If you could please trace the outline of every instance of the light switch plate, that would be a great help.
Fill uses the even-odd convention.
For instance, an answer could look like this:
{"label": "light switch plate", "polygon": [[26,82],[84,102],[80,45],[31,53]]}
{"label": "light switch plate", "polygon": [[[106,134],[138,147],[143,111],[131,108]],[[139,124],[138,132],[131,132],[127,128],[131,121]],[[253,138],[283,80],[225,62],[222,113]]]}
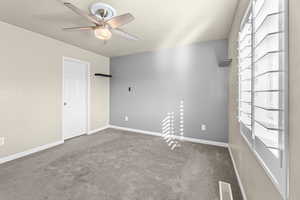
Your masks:
{"label": "light switch plate", "polygon": [[201,126],[201,130],[204,131],[206,131],[207,128],[205,124],[202,124]]}
{"label": "light switch plate", "polygon": [[126,115],[124,120],[126,121],[129,121],[128,115],[127,117]]}

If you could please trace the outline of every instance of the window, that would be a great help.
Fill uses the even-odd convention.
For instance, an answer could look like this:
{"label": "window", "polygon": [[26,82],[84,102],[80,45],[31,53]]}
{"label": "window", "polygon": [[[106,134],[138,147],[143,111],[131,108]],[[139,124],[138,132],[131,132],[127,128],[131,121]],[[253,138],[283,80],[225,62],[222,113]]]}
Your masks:
{"label": "window", "polygon": [[239,36],[239,117],[241,133],[275,185],[285,199],[287,197],[287,105],[287,76],[287,71],[288,67],[287,60],[287,25],[286,0],[252,0],[252,1],[241,24]]}

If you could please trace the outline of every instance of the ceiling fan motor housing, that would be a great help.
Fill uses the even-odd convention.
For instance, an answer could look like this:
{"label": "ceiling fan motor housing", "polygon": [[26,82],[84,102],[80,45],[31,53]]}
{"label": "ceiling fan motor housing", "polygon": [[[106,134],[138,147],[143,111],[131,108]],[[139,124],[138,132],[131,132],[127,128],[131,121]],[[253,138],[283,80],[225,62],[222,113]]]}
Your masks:
{"label": "ceiling fan motor housing", "polygon": [[111,6],[107,4],[99,2],[95,3],[94,3],[90,6],[90,10],[91,14],[99,18],[99,19],[103,19],[107,20],[113,17],[117,14],[115,9]]}

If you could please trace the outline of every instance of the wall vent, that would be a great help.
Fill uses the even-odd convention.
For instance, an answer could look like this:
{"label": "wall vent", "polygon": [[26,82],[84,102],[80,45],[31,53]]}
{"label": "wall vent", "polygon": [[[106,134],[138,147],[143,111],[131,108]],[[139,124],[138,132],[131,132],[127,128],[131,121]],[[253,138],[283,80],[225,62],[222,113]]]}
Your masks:
{"label": "wall vent", "polygon": [[233,200],[232,192],[231,187],[231,185],[230,184],[225,182],[219,181],[219,188],[220,196],[220,200]]}

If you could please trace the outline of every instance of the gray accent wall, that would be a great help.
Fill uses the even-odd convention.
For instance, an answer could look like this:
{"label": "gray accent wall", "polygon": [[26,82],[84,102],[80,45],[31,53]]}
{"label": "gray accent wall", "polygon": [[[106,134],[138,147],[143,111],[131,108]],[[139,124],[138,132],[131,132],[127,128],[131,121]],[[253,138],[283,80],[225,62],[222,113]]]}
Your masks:
{"label": "gray accent wall", "polygon": [[[175,133],[179,135],[179,109],[180,101],[184,100],[184,136],[193,138],[224,142],[228,141],[228,116],[227,112],[228,104],[228,68],[222,68],[218,66],[218,62],[223,59],[227,58],[227,40],[220,40],[194,44],[171,49],[167,49],[119,57],[111,58],[110,70],[113,77],[110,79],[110,124],[130,128],[156,132],[162,132],[162,120],[170,113],[174,112],[175,124]],[[201,129],[202,124],[206,124],[206,130]],[[128,116],[128,121],[125,120],[125,116]],[[129,86],[132,90],[129,92]]]}

